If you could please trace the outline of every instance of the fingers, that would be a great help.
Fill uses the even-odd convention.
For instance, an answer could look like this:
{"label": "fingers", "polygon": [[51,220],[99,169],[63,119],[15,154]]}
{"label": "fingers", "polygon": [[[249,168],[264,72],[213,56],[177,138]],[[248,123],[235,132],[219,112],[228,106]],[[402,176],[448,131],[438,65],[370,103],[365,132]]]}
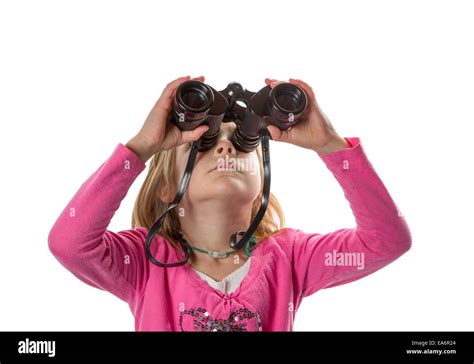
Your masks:
{"label": "fingers", "polygon": [[167,101],[168,101],[173,97],[176,90],[181,84],[187,81],[192,77],[189,76],[184,76],[186,77],[181,77],[172,81],[166,85],[165,89],[164,89],[160,98],[160,100]]}
{"label": "fingers", "polygon": [[184,82],[188,81],[190,78],[190,76],[184,76],[186,77],[181,77],[167,84],[162,93],[162,94],[156,102],[155,107],[159,113],[159,117],[166,119],[167,114],[171,112],[173,100],[176,91],[179,86]]}
{"label": "fingers", "polygon": [[272,125],[268,125],[267,128],[272,138],[272,140],[277,141],[285,142],[289,142],[289,132],[287,131],[283,131],[276,127]]}
{"label": "fingers", "polygon": [[269,78],[265,78],[265,82],[268,86],[269,85],[274,82],[276,82],[279,80]]}
{"label": "fingers", "polygon": [[306,94],[308,98],[308,101],[310,104],[314,102],[317,107],[317,103],[315,94],[311,86],[306,83],[303,81],[298,79],[294,79],[290,78],[289,82],[294,84],[300,87]]}
{"label": "fingers", "polygon": [[204,133],[210,128],[206,125],[202,125],[193,130],[181,132],[181,139],[180,144],[188,143],[189,142],[198,140],[202,135]]}
{"label": "fingers", "polygon": [[[296,85],[302,88],[303,90],[310,99],[316,99],[315,94],[311,86],[305,82],[299,79],[296,79],[290,78],[288,82]],[[265,78],[265,83],[273,88],[275,86],[280,83],[284,82],[286,81],[281,81],[274,79],[269,78]]]}
{"label": "fingers", "polygon": [[287,82],[285,81],[280,81],[275,79],[265,78],[265,83],[271,87],[272,88],[276,86],[277,84]]}
{"label": "fingers", "polygon": [[168,109],[168,106],[171,106],[177,89],[181,84],[187,81],[192,80],[196,80],[204,82],[206,76],[201,76],[192,78],[189,76],[185,76],[174,80],[167,84],[167,85],[163,91],[162,94],[157,102],[162,108]]}
{"label": "fingers", "polygon": [[272,140],[276,141],[280,141],[281,131],[281,130],[271,125],[268,125],[267,128],[271,136]]}
{"label": "fingers", "polygon": [[[176,91],[181,84],[187,81],[191,80],[190,76],[185,76],[176,79],[167,84],[160,97],[157,101],[154,108],[156,109],[157,115],[161,120],[165,120],[172,110],[174,98]],[[203,82],[205,78],[202,75],[198,77],[192,78],[193,80],[197,80]]]}

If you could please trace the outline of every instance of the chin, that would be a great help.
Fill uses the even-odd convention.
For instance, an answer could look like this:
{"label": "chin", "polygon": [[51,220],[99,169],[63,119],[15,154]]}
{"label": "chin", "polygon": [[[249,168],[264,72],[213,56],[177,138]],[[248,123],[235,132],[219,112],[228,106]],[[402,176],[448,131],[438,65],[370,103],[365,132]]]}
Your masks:
{"label": "chin", "polygon": [[215,195],[220,195],[232,197],[234,195],[240,196],[251,195],[253,191],[249,191],[249,186],[241,180],[230,179],[230,178],[226,179],[221,177],[220,179],[213,182],[211,186],[212,190]]}
{"label": "chin", "polygon": [[196,190],[190,186],[190,190],[193,200],[211,200],[216,199],[225,200],[230,204],[238,203],[239,204],[248,204],[255,200],[259,192],[257,183],[253,187],[253,182],[241,176],[236,176],[226,172],[220,172],[216,177],[208,178],[197,186]]}

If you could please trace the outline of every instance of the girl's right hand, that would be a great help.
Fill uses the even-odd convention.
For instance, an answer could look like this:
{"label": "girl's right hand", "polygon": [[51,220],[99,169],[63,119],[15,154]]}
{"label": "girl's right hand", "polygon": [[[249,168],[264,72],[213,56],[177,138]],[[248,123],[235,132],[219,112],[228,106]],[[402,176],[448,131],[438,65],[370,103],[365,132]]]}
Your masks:
{"label": "girl's right hand", "polygon": [[[158,152],[176,147],[183,144],[198,140],[204,132],[208,130],[208,126],[202,125],[191,131],[182,131],[173,124],[170,116],[172,112],[174,99],[177,88],[184,82],[190,80],[190,76],[181,77],[169,83],[165,88],[162,94],[150,112],[141,129],[125,146],[131,150],[139,156],[145,162],[151,157]],[[205,76],[201,76],[193,79],[203,82]]]}

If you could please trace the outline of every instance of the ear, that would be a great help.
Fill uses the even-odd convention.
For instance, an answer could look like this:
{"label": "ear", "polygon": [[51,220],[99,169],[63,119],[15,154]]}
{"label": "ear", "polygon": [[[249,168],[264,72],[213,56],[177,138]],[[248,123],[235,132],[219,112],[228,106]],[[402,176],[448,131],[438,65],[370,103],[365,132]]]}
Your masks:
{"label": "ear", "polygon": [[169,204],[170,203],[173,201],[173,196],[171,195],[169,187],[165,185],[161,185],[158,189],[158,196],[160,199],[162,201]]}

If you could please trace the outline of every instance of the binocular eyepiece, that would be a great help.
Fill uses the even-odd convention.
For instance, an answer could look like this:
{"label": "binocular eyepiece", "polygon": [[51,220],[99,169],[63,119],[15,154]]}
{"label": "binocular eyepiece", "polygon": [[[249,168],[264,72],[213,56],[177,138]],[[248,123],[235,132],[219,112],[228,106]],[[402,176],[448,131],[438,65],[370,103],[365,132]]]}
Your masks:
{"label": "binocular eyepiece", "polygon": [[260,132],[269,125],[275,126],[282,130],[287,130],[295,125],[307,106],[307,97],[302,89],[291,83],[281,83],[272,88],[268,85],[257,92],[246,91],[239,83],[230,83],[223,91],[217,91],[205,83],[195,80],[189,80],[180,85],[176,92],[173,110],[173,121],[178,128],[183,131],[192,130],[201,125],[208,125],[209,129],[202,135],[199,151],[208,150],[214,146],[218,139],[221,122],[228,122],[232,121],[237,124],[231,140],[236,149],[243,152],[250,152],[256,149],[261,141]]}

